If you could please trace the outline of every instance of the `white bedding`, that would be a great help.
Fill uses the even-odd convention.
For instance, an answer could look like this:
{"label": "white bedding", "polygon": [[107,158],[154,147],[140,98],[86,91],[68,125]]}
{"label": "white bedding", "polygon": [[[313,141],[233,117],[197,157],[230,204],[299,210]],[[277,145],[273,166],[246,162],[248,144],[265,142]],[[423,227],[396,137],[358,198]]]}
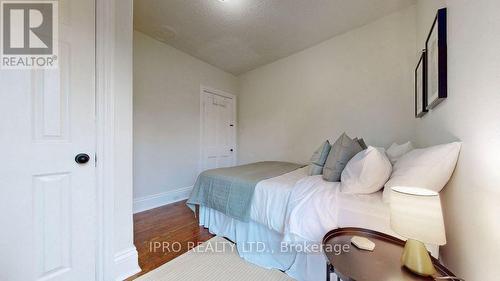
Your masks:
{"label": "white bedding", "polygon": [[[389,205],[382,202],[382,192],[366,195],[357,195],[340,193],[340,182],[325,182],[321,176],[307,176],[307,167],[280,176],[259,182],[256,186],[251,206],[251,222],[241,222],[212,209],[200,207],[200,224],[205,226],[214,234],[227,237],[236,243],[241,257],[250,262],[268,268],[275,268],[284,271],[295,279],[302,281],[313,281],[324,280],[325,276],[326,265],[323,254],[298,252],[294,254],[280,252],[282,241],[289,242],[308,242],[319,243],[327,232],[338,227],[359,227],[372,229],[392,235],[397,236],[390,228]],[[264,242],[272,251],[256,252],[249,251],[244,247],[253,242]],[[437,257],[438,247],[428,248]]]}
{"label": "white bedding", "polygon": [[[327,182],[323,180],[321,176],[312,176],[300,180],[295,186],[290,196],[285,226],[285,241],[290,242],[321,242],[325,234],[330,230],[341,227],[357,227],[369,229],[385,233],[404,240],[405,239],[393,231],[390,225],[390,206],[383,201],[382,191],[366,195],[347,194],[340,191],[340,182]],[[429,251],[437,258],[440,248],[436,245],[426,245]]]}
{"label": "white bedding", "polygon": [[256,185],[251,205],[250,218],[254,221],[266,226],[271,229],[279,233],[284,233],[284,225],[288,201],[290,195],[296,183],[300,180],[308,177],[308,166],[298,169],[280,176],[261,181]]}
{"label": "white bedding", "polygon": [[320,242],[328,231],[340,227],[359,227],[366,228],[397,236],[392,230],[390,226],[390,214],[389,205],[383,202],[382,197],[382,191],[366,195],[347,194],[340,191],[340,182],[325,182],[321,176],[312,176],[303,179],[297,183],[290,197],[285,231],[287,241],[307,241]]}
{"label": "white bedding", "polygon": [[312,176],[306,175],[309,168],[305,167],[280,176],[259,182],[256,186],[251,205],[250,219],[280,233],[285,234],[288,241],[310,241],[319,242],[329,230],[339,227],[364,227],[390,234],[395,235],[390,228],[389,217],[389,206],[382,201],[382,192],[366,195],[347,194],[340,192],[339,182],[328,182],[322,179],[322,175]]}
{"label": "white bedding", "polygon": [[398,236],[392,230],[390,226],[390,214],[389,205],[383,202],[382,197],[382,191],[367,195],[348,194],[340,192],[340,182],[328,182],[323,180],[321,176],[312,176],[303,179],[296,184],[290,197],[286,221],[286,241],[307,241],[320,242],[328,231],[340,227],[360,227],[375,230],[391,235]]}
{"label": "white bedding", "polygon": [[338,227],[337,210],[337,201],[340,182],[328,182],[323,180],[321,175],[317,176],[311,176],[303,179],[296,184],[290,197],[285,225],[285,239],[289,242],[297,241],[314,242],[320,242],[325,234],[330,230]]}
{"label": "white bedding", "polygon": [[[362,219],[363,215],[374,210],[381,211],[374,213],[388,219],[384,206],[376,206],[381,200],[381,194],[363,196],[362,202],[356,202],[356,195],[344,195],[339,192],[339,183],[327,182],[323,180],[321,176],[307,176],[307,168],[302,168],[287,174],[260,182],[256,186],[251,206],[251,222],[242,222],[231,218],[215,210],[203,207],[200,208],[200,224],[208,228],[211,233],[226,237],[236,242],[240,256],[250,262],[263,267],[282,270],[294,278],[301,281],[315,281],[324,280],[326,262],[322,253],[281,253],[282,242],[312,242],[316,244],[320,242],[327,231],[339,227],[339,221],[349,226],[349,221],[354,222]],[[249,251],[247,246],[253,243],[264,243],[272,251],[260,252]],[[359,211],[353,215],[348,215],[346,219],[337,216],[346,213],[352,209]],[[347,206],[342,208],[338,203]]]}
{"label": "white bedding", "polygon": [[390,209],[389,204],[383,202],[382,195],[382,191],[379,191],[373,194],[365,195],[347,194],[339,192],[337,200],[338,208],[338,227],[358,227],[370,229],[385,233],[394,236],[399,236],[390,228]]}

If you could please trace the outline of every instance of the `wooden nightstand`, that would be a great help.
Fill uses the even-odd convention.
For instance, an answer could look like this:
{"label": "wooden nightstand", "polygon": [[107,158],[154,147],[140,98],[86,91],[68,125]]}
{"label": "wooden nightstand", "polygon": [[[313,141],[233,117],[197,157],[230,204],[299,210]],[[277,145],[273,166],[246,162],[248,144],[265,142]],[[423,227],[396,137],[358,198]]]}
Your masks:
{"label": "wooden nightstand", "polygon": [[[360,281],[376,281],[395,280],[402,281],[425,280],[433,280],[433,278],[427,277],[421,277],[410,272],[401,266],[400,260],[405,242],[397,238],[379,232],[361,228],[341,228],[330,231],[326,234],[323,240],[323,248],[328,261],[327,268],[327,280],[330,281],[330,274],[334,273],[338,276],[338,280],[349,281],[353,280]],[[376,244],[373,252],[361,250],[352,245],[350,241],[353,236],[359,236],[367,238]],[[437,273],[436,277],[451,276],[454,274],[432,257]],[[343,247],[347,247],[349,244],[348,251],[339,251]],[[337,250],[332,251],[328,251],[328,248]]]}

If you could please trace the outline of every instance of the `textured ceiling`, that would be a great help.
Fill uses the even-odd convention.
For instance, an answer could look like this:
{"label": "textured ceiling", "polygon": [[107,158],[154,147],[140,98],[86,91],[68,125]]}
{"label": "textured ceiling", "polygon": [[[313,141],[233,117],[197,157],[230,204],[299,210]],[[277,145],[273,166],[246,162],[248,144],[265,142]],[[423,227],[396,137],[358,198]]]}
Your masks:
{"label": "textured ceiling", "polygon": [[134,0],[134,25],[135,29],[228,72],[237,75],[287,56],[347,31],[363,25],[415,3],[414,0],[224,0]]}

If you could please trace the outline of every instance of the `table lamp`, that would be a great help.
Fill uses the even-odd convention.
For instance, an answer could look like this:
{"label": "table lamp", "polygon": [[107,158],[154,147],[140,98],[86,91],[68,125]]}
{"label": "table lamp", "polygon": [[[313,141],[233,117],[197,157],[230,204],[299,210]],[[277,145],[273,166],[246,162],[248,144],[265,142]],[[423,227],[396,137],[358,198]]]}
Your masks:
{"label": "table lamp", "polygon": [[390,205],[391,215],[391,228],[400,235],[407,239],[401,259],[401,264],[414,273],[423,276],[430,276],[436,273],[434,266],[427,250],[424,244],[442,245],[446,244],[445,230],[442,213],[440,198],[438,193],[427,189],[412,187],[404,187],[398,186],[392,188]]}

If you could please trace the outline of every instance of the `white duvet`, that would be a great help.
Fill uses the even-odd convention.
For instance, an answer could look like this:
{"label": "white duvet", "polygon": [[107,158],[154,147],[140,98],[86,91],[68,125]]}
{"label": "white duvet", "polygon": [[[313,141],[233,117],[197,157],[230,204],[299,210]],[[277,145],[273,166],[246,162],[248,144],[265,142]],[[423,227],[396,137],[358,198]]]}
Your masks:
{"label": "white duvet", "polygon": [[250,218],[254,221],[266,226],[275,231],[282,234],[290,234],[293,240],[321,241],[325,232],[337,227],[337,214],[336,201],[339,182],[327,182],[322,179],[321,175],[317,176],[308,176],[308,168],[304,167],[283,175],[262,181],[256,185],[251,205]]}
{"label": "white duvet", "polygon": [[324,235],[329,231],[338,227],[338,206],[339,182],[327,182],[323,180],[321,175],[307,177],[298,182],[290,195],[289,203],[285,220],[285,239],[288,241],[294,241],[317,242],[322,241]]}
{"label": "white duvet", "polygon": [[254,221],[266,226],[271,229],[279,233],[284,233],[284,225],[286,216],[288,201],[293,189],[298,181],[308,177],[308,166],[298,169],[280,176],[261,181],[256,185],[251,205],[250,218]]}
{"label": "white duvet", "polygon": [[340,182],[328,182],[322,179],[322,175],[314,176],[307,176],[308,169],[305,167],[283,175],[259,182],[256,186],[251,207],[250,217],[254,221],[284,235],[286,241],[306,241],[320,242],[327,232],[338,227],[363,227],[373,229],[393,235],[389,222],[389,214],[388,205],[383,203],[381,191],[368,195],[345,194],[339,191]]}

